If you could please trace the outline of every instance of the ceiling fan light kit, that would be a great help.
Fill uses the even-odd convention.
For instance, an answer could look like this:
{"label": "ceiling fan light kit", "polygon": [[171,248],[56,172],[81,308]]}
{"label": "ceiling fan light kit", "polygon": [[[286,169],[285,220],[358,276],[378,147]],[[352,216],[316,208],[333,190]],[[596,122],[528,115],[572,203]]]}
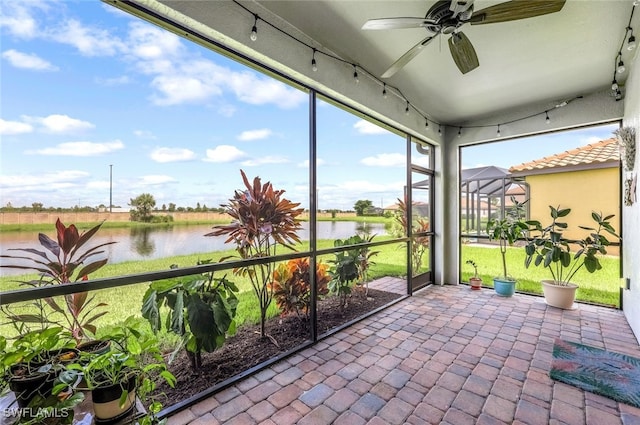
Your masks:
{"label": "ceiling fan light kit", "polygon": [[439,0],[428,10],[424,18],[412,17],[381,18],[368,20],[363,26],[362,30],[383,30],[417,28],[422,28],[433,34],[418,43],[403,55],[383,74],[381,78],[389,78],[405,66],[422,51],[424,47],[441,34],[449,35],[448,44],[451,55],[457,67],[461,73],[465,74],[479,67],[479,61],[474,47],[469,39],[460,29],[465,24],[477,25],[498,23],[530,18],[558,12],[563,8],[566,0],[545,0],[524,2],[516,0],[509,1],[475,11],[473,0]]}

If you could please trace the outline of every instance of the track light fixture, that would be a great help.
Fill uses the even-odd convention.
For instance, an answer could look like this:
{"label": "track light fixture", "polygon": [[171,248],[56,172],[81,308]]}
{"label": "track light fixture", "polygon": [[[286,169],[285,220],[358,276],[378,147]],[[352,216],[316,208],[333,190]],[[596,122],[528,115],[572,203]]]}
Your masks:
{"label": "track light fixture", "polygon": [[616,79],[614,77],[614,80],[612,82],[611,89],[614,91],[618,89],[619,87],[619,86]]}
{"label": "track light fixture", "polygon": [[628,37],[627,49],[628,51],[632,51],[635,50],[636,46],[636,40],[634,34],[633,36],[633,31],[630,27],[628,28],[631,32],[631,34],[629,38]]}
{"label": "track light fixture", "polygon": [[385,97],[385,100],[388,96],[387,97],[386,83],[383,83],[383,88],[382,95],[384,99]]}
{"label": "track light fixture", "polygon": [[428,128],[429,126],[429,124],[428,119],[425,119],[425,128]]}
{"label": "track light fixture", "polygon": [[500,125],[499,123],[497,126],[497,136],[499,137],[501,136]]}
{"label": "track light fixture", "polygon": [[254,14],[254,24],[251,31],[250,36],[251,41],[256,41],[257,39],[257,22],[259,18],[257,14]]}
{"label": "track light fixture", "polygon": [[314,47],[312,55],[312,59],[311,63],[312,71],[316,72],[318,68],[317,67],[317,63],[315,58],[316,50]]}
{"label": "track light fixture", "polygon": [[441,125],[438,125],[438,134],[440,135],[442,133],[441,129]]}
{"label": "track light fixture", "polygon": [[405,114],[408,115],[409,113],[409,103],[407,100],[406,103]]}
{"label": "track light fixture", "polygon": [[457,137],[460,138],[462,134],[461,132],[462,128],[462,127],[459,127],[459,132],[458,130]]}
{"label": "track light fixture", "polygon": [[356,84],[359,83],[359,78],[357,70],[356,65],[353,65],[354,70],[353,77]]}
{"label": "track light fixture", "polygon": [[548,111],[545,111],[546,118],[545,119],[546,124],[550,124],[550,118],[548,114]]}

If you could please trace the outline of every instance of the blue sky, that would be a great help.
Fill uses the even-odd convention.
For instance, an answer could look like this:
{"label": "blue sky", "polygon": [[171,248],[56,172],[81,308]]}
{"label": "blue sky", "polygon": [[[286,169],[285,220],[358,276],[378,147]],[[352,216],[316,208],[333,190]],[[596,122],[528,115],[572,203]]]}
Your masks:
{"label": "blue sky", "polygon": [[[100,2],[76,1],[0,1],[0,150],[0,205],[29,206],[34,202],[59,207],[109,205],[109,171],[113,165],[113,204],[125,207],[131,198],[146,192],[153,194],[159,206],[172,202],[180,206],[219,206],[241,187],[239,170],[272,182],[277,189],[285,189],[287,198],[308,206],[308,95]],[[357,199],[372,199],[375,205],[389,205],[402,195],[404,183],[404,139],[324,102],[319,105],[318,189],[319,207],[349,209]],[[546,142],[526,138],[520,147],[488,145],[464,153],[463,167],[493,164],[506,167],[610,137],[612,128],[545,136]]]}

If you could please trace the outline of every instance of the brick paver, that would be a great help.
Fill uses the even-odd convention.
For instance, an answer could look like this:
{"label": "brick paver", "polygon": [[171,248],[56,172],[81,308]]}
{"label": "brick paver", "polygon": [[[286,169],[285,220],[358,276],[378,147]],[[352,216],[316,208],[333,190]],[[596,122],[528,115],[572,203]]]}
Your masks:
{"label": "brick paver", "polygon": [[[552,424],[640,424],[640,409],[554,381],[548,377],[554,339],[558,337],[636,356],[639,346],[621,311],[600,307],[580,304],[577,310],[565,311],[546,306],[541,298],[517,294],[511,298],[498,298],[491,289],[474,291],[462,286],[431,287],[323,340],[319,343],[273,365],[169,418],[169,425],[210,423],[243,424],[396,424],[518,424],[523,425]],[[388,290],[401,291],[405,282],[386,277],[382,282]]]}

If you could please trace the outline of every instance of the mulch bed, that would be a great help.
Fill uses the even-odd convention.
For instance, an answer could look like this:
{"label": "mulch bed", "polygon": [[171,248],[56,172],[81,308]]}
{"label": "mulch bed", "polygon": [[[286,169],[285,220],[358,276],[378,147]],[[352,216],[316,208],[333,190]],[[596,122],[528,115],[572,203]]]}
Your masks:
{"label": "mulch bed", "polygon": [[[193,371],[188,357],[182,352],[168,368],[178,380],[174,389],[165,384],[159,385],[157,392],[165,394],[157,398],[166,408],[210,388],[216,384],[241,373],[267,360],[292,349],[309,340],[310,334],[308,323],[295,316],[269,318],[266,324],[267,333],[277,341],[279,348],[268,338],[260,338],[260,325],[246,325],[239,328],[234,336],[227,339],[224,346],[212,353],[202,353],[202,370]],[[362,293],[354,293],[349,299],[346,309],[340,308],[337,297],[328,297],[318,302],[318,333],[321,334],[361,316],[400,297],[400,294],[370,289],[367,297]]]}

